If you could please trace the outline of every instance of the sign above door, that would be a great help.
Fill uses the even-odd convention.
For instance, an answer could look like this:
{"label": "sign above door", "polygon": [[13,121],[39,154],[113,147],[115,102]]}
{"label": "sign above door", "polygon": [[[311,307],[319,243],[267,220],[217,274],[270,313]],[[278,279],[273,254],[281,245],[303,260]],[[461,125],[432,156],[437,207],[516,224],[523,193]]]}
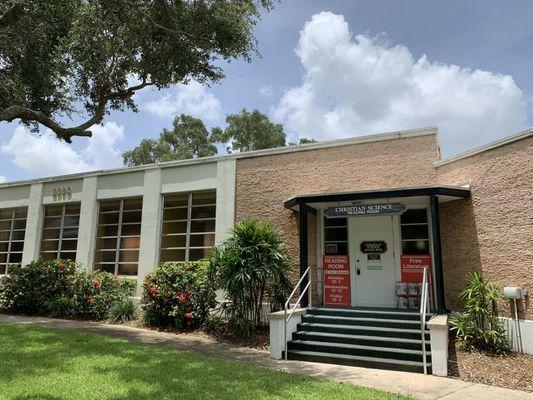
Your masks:
{"label": "sign above door", "polygon": [[362,216],[400,214],[404,212],[406,208],[405,204],[395,203],[388,204],[373,204],[365,205],[343,206],[328,207],[325,211],[325,216],[330,217]]}

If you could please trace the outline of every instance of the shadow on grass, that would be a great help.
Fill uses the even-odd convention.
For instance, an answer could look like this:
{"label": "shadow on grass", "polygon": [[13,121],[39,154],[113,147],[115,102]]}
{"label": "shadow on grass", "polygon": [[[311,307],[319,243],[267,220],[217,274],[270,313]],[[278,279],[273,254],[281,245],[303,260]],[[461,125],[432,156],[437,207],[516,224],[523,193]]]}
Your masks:
{"label": "shadow on grass", "polygon": [[390,399],[399,397],[369,389],[245,365],[235,362],[209,357],[148,344],[132,343],[125,340],[99,335],[84,334],[76,332],[15,325],[0,324],[0,334],[2,341],[0,348],[0,389],[14,399],[38,399],[49,400],[77,398],[120,399],[159,399],[176,398],[205,399],[324,398]]}

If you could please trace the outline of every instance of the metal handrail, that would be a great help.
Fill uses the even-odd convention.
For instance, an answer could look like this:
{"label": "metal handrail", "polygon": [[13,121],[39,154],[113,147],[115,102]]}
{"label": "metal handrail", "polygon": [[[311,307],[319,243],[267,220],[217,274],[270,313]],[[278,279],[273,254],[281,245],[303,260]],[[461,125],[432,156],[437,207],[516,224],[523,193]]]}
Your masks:
{"label": "metal handrail", "polygon": [[422,350],[423,362],[423,368],[424,374],[427,374],[426,346],[425,334],[426,316],[429,301],[428,284],[427,271],[428,273],[428,267],[424,267],[423,274],[422,288],[420,302],[420,311],[421,333]]}
{"label": "metal handrail", "polygon": [[[311,275],[309,274],[310,268],[309,266],[302,275],[300,279],[293,290],[285,303],[284,308],[284,357],[287,361],[288,340],[287,342],[287,329],[288,323],[293,314],[298,306],[301,300],[306,292],[308,293],[308,305],[311,306]],[[309,279],[307,284],[304,289],[301,293],[296,302],[294,308],[292,308],[290,313],[287,317],[288,310],[289,304],[290,306],[290,301],[296,292],[302,282],[307,275],[309,275]]]}

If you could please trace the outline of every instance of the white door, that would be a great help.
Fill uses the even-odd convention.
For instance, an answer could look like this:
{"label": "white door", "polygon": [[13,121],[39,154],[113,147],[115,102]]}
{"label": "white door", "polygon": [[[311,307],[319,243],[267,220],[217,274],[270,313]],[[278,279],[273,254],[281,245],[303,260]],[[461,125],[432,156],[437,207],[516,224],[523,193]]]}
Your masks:
{"label": "white door", "polygon": [[[350,263],[351,267],[351,294],[352,306],[381,307],[396,307],[396,299],[395,288],[396,280],[394,248],[393,216],[376,216],[354,217],[349,218]],[[365,253],[361,251],[361,242],[382,242],[386,242],[386,251],[382,253]]]}

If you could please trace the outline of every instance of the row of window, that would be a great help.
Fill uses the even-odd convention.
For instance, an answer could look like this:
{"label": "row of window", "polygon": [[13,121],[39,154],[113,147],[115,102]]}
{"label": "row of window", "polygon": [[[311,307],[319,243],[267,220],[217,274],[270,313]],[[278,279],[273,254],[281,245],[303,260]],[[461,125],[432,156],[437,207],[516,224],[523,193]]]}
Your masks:
{"label": "row of window", "polygon": [[[423,208],[419,209],[408,209],[400,216],[402,254],[407,255],[422,255],[429,254],[429,234],[427,213],[427,209]],[[324,232],[325,254],[348,254],[348,227],[347,218],[324,218]]]}
{"label": "row of window", "polygon": [[[161,230],[160,262],[174,262],[197,261],[208,256],[215,242],[216,193],[212,191],[164,196]],[[94,266],[98,269],[121,275],[136,275],[138,270],[143,199],[139,197],[124,199],[99,201]],[[44,259],[49,260],[58,258],[69,259],[76,259],[76,251],[78,240],[80,213],[80,202],[60,205],[45,205],[40,255]],[[0,209],[0,274],[5,274],[8,264],[21,262],[26,223],[27,208]]]}

